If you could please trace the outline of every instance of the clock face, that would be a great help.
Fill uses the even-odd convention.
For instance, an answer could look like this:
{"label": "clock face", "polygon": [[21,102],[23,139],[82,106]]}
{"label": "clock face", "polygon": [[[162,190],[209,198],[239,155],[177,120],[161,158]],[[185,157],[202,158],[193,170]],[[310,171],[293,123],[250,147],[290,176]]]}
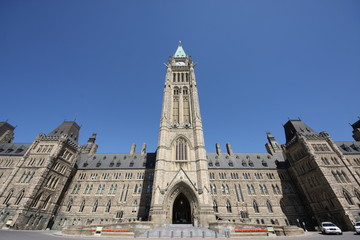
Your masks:
{"label": "clock face", "polygon": [[183,62],[177,62],[176,61],[175,66],[185,66],[185,63]]}

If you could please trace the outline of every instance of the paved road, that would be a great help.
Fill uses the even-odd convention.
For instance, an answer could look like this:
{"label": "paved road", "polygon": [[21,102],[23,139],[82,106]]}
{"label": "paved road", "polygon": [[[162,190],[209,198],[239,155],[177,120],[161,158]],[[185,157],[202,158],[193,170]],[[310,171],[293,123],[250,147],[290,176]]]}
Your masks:
{"label": "paved road", "polygon": [[[80,240],[84,239],[89,240],[97,239],[104,240],[112,240],[116,239],[127,240],[134,240],[134,238],[129,238],[125,239],[117,237],[85,237],[71,236],[61,235],[61,233],[56,231],[20,231],[4,230],[0,230],[0,240]],[[252,240],[276,239],[283,240],[360,240],[360,235],[355,235],[354,232],[346,232],[342,235],[323,235],[317,232],[309,232],[306,234],[301,236],[285,237],[264,237],[260,238],[256,237],[255,238],[247,237],[239,238],[245,240],[247,239]],[[140,239],[139,237],[135,239]]]}

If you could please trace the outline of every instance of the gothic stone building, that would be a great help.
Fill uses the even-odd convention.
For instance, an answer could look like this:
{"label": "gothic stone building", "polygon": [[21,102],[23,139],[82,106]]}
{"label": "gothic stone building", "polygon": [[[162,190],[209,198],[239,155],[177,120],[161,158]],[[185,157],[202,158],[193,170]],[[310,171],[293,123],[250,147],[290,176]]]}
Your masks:
{"label": "gothic stone building", "polygon": [[232,222],[273,225],[301,225],[305,223],[308,228],[312,228],[322,221],[333,221],[345,230],[351,228],[351,223],[360,220],[360,120],[352,125],[354,141],[336,142],[325,132],[316,132],[300,120],[289,120],[284,126],[287,143],[281,144],[268,132],[265,153],[241,153],[233,152],[231,145],[227,144],[224,152],[217,143],[215,152],[207,152],[205,148],[201,116],[193,61],[179,45],[174,55],[169,58],[166,71],[158,145],[155,153],[147,153],[145,143],[138,153],[134,144],[129,153],[97,153],[96,134],[92,135],[86,144],[80,145],[78,141],[80,126],[75,122],[65,121],[48,134],[39,134],[32,143],[13,143],[14,127],[6,122],[0,122],[0,227],[11,227],[17,229],[61,229],[67,226],[106,224],[130,222],[148,222],[158,226],[165,224],[181,224],[185,223],[206,227],[213,222]]}

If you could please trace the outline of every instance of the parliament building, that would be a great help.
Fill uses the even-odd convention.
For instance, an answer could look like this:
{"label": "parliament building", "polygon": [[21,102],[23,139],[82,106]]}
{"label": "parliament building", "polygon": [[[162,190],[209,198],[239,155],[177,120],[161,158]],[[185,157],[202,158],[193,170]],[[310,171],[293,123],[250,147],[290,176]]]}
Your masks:
{"label": "parliament building", "polygon": [[325,131],[318,132],[300,120],[288,120],[284,126],[286,143],[279,143],[271,133],[267,133],[266,151],[259,153],[234,153],[229,143],[222,147],[216,143],[215,152],[206,152],[193,60],[179,44],[175,53],[167,60],[157,150],[148,154],[145,143],[137,148],[134,143],[128,153],[97,153],[96,134],[91,135],[86,143],[78,143],[80,127],[75,121],[65,121],[49,133],[41,133],[30,143],[14,143],[14,128],[9,122],[0,122],[0,228],[26,229],[33,230],[47,229],[84,228],[91,226],[145,226],[149,229],[170,224],[190,224],[196,227],[208,228],[218,223],[236,226],[295,226],[310,230],[316,228],[321,221],[332,221],[344,230],[351,230],[353,222],[360,221],[360,120],[352,124],[354,140],[338,142],[333,140]]}

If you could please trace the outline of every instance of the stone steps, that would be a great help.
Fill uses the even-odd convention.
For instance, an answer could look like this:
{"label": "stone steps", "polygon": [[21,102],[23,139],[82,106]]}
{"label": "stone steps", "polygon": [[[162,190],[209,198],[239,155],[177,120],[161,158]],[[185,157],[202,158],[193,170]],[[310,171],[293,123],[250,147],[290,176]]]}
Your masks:
{"label": "stone steps", "polygon": [[163,227],[153,229],[146,232],[135,237],[154,238],[210,238],[225,237],[207,228],[195,227],[190,224],[169,224]]}

